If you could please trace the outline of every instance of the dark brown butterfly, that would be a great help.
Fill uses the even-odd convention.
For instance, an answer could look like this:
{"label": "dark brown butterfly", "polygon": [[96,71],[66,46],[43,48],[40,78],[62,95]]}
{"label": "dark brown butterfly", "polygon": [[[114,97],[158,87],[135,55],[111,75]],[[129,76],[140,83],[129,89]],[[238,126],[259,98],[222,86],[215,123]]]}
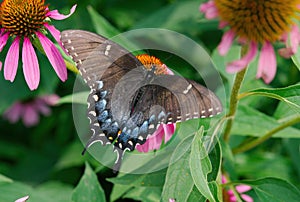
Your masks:
{"label": "dark brown butterfly", "polygon": [[196,118],[204,118],[213,116],[222,112],[222,106],[219,100],[211,91],[194,81],[175,75],[158,74],[158,67],[154,64],[147,68],[132,54],[119,45],[103,37],[90,32],[79,30],[68,30],[62,32],[61,37],[63,45],[76,64],[78,69],[84,80],[91,89],[88,99],[88,116],[93,134],[87,144],[86,149],[90,147],[95,142],[99,141],[104,145],[112,143],[118,155],[115,165],[114,170],[119,170],[122,158],[126,149],[131,151],[135,149],[136,144],[144,144],[148,136],[154,132],[159,124],[166,123],[174,123]]}

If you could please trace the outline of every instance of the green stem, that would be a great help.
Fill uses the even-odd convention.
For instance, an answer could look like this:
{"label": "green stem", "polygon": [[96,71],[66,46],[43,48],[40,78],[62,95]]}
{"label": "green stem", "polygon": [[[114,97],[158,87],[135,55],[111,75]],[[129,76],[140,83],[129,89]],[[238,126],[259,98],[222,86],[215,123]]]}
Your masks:
{"label": "green stem", "polygon": [[233,149],[233,154],[235,154],[239,153],[244,152],[253,148],[267,140],[271,137],[276,133],[290,126],[300,122],[300,116],[298,116],[293,118],[288,121],[287,121],[275,128],[268,132],[264,135],[254,140],[244,144],[241,146],[235,149]]}
{"label": "green stem", "polygon": [[239,91],[245,75],[247,68],[244,68],[244,69],[237,73],[235,78],[231,93],[230,100],[229,111],[226,117],[229,118],[229,119],[226,125],[224,133],[224,140],[227,142],[229,140],[230,134],[232,127],[233,123],[233,119],[235,115],[237,109],[238,103],[238,99]]}

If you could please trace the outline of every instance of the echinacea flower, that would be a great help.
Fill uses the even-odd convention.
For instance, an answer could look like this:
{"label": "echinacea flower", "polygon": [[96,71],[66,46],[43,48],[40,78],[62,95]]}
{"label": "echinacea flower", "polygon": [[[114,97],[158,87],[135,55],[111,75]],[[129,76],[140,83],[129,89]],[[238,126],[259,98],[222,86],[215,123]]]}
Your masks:
{"label": "echinacea flower", "polygon": [[[54,26],[49,24],[51,18],[57,20],[65,19],[75,12],[76,4],[72,7],[69,15],[62,15],[56,10],[50,11],[44,0],[3,0],[0,6],[0,52],[2,51],[10,36],[13,40],[8,51],[4,64],[4,78],[9,81],[13,82],[15,78],[18,66],[20,46],[22,47],[22,55],[23,71],[25,79],[31,91],[34,90],[38,87],[40,79],[40,73],[38,61],[33,45],[34,44],[41,44],[42,47],[49,61],[50,62],[59,78],[64,82],[67,78],[67,72],[66,65],[61,54],[51,40],[46,37],[46,30],[48,30],[56,41],[60,44],[60,33]],[[1,62],[0,69],[1,71],[2,64]]]}
{"label": "echinacea flower", "polygon": [[14,202],[26,202],[29,198],[29,196],[24,196],[26,197],[23,197],[19,199],[18,199]]}
{"label": "echinacea flower", "polygon": [[[174,133],[176,128],[176,124],[171,123],[173,124],[161,124],[157,129],[151,136],[147,138],[147,141],[142,145],[137,145],[136,148],[139,152],[148,152],[152,150],[156,150],[160,148],[160,146],[161,146],[163,139],[165,143],[170,140],[170,139]],[[137,56],[137,59],[143,64],[145,68],[151,69],[154,65],[156,67],[155,74],[168,74],[173,75],[173,72],[164,64],[157,58],[153,56],[150,56],[146,54],[142,54]]]}
{"label": "echinacea flower", "polygon": [[51,109],[48,107],[54,105],[58,102],[59,98],[57,95],[53,94],[49,95],[45,95],[28,101],[18,101],[13,104],[10,108],[5,111],[3,116],[12,123],[16,123],[19,119],[22,119],[25,126],[30,127],[35,125],[38,124],[39,120],[39,113],[45,116],[47,116],[51,114]]}
{"label": "echinacea flower", "polygon": [[[240,197],[244,200],[242,201],[249,202],[253,202],[253,198],[248,195],[242,193],[248,192],[247,191],[251,190],[251,187],[247,185],[239,185],[235,187],[236,191],[240,194]],[[231,190],[224,190],[223,193],[223,201],[226,202],[236,202],[237,200],[235,196],[233,191]],[[224,185],[227,181],[225,177],[226,176],[222,176],[222,182]]]}
{"label": "echinacea flower", "polygon": [[299,29],[295,21],[299,19],[300,4],[300,0],[261,0],[257,1],[249,0],[211,0],[200,5],[200,11],[204,13],[207,19],[219,18],[220,21],[219,28],[229,27],[223,36],[218,48],[220,55],[226,55],[236,37],[239,42],[249,45],[248,52],[240,59],[232,62],[227,65],[227,72],[232,73],[238,72],[247,66],[255,57],[259,49],[261,50],[259,57],[257,74],[256,77],[261,78],[267,83],[271,82],[275,76],[276,72],[276,57],[273,45],[272,44],[276,42],[282,43],[286,46],[278,51],[281,56],[285,58],[289,58],[297,52],[300,40],[300,36]]}

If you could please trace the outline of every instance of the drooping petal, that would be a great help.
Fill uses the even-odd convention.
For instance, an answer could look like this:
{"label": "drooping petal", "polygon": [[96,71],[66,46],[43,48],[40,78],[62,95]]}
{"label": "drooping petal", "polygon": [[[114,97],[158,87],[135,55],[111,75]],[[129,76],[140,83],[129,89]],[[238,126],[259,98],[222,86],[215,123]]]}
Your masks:
{"label": "drooping petal", "polygon": [[142,145],[138,145],[140,144],[136,145],[136,149],[137,151],[147,153],[149,150],[149,142],[147,141]]}
{"label": "drooping petal", "polygon": [[67,79],[67,72],[66,65],[61,54],[60,53],[53,43],[45,36],[39,32],[35,33],[38,37],[47,56],[56,73],[61,80],[64,81]]}
{"label": "drooping petal", "polygon": [[60,36],[60,32],[59,30],[54,27],[56,26],[50,25],[47,23],[45,23],[44,26],[49,30],[51,34],[60,45],[61,43]]}
{"label": "drooping petal", "polygon": [[252,189],[251,186],[245,185],[239,185],[235,187],[237,191],[237,192],[242,193],[246,192]]}
{"label": "drooping petal", "polygon": [[139,152],[147,152],[151,151],[155,149],[159,149],[162,142],[163,137],[164,133],[162,125],[160,125],[156,131],[149,137],[143,145],[137,145],[136,148]]}
{"label": "drooping petal", "polygon": [[41,99],[48,105],[53,106],[57,104],[60,98],[58,95],[54,94],[49,94],[51,95],[46,95],[41,97],[40,99]]}
{"label": "drooping petal", "polygon": [[289,48],[282,48],[278,50],[279,55],[283,57],[284,58],[288,59],[295,54],[291,47],[287,47]]}
{"label": "drooping petal", "polygon": [[12,123],[16,123],[19,120],[23,113],[23,107],[21,103],[19,102],[17,102],[13,104],[10,108],[5,111],[3,116],[10,122]]}
{"label": "drooping petal", "polygon": [[235,33],[231,30],[227,31],[223,36],[221,42],[218,47],[218,50],[221,56],[222,56],[226,55],[230,48],[233,42],[235,35]]}
{"label": "drooping petal", "polygon": [[37,112],[39,112],[44,115],[47,116],[51,114],[51,110],[48,106],[44,101],[45,100],[43,100],[39,98],[37,98],[34,102],[34,107]]}
{"label": "drooping petal", "polygon": [[257,51],[257,44],[255,42],[251,42],[249,46],[249,49],[246,55],[242,58],[238,60],[232,62],[227,65],[226,71],[229,73],[235,73],[247,67],[248,64],[255,58]]}
{"label": "drooping petal", "polygon": [[215,4],[214,1],[209,1],[209,2],[201,4],[199,8],[200,12],[205,13],[205,17],[208,19],[212,19],[218,17],[218,12],[216,6],[215,8]]}
{"label": "drooping petal", "polygon": [[290,33],[290,41],[292,50],[294,54],[296,53],[299,45],[300,39],[299,35],[300,37],[300,35],[298,26],[294,25],[294,27],[293,25]]}
{"label": "drooping petal", "polygon": [[25,79],[28,85],[31,90],[34,90],[38,87],[40,79],[40,75],[39,66],[36,54],[34,49],[28,37],[24,37],[24,39],[22,53],[23,71]]}
{"label": "drooping petal", "polygon": [[262,47],[260,57],[259,56],[258,68],[256,78],[263,78],[264,82],[268,84],[269,83],[272,81],[275,76],[276,72],[276,58],[273,46],[272,45],[270,42],[266,42]]}
{"label": "drooping petal", "polygon": [[1,52],[6,44],[9,37],[9,32],[8,32],[4,33],[4,34],[0,36],[0,52]]}
{"label": "drooping petal", "polygon": [[70,13],[68,15],[64,15],[59,13],[58,10],[53,10],[48,12],[46,16],[56,20],[62,20],[67,18],[72,15],[75,11],[77,5],[76,4],[70,9]]}
{"label": "drooping petal", "polygon": [[169,141],[174,133],[176,129],[176,124],[163,124],[162,126],[163,126],[164,132],[165,134],[165,138],[164,136],[165,143]]}
{"label": "drooping petal", "polygon": [[19,56],[19,49],[20,37],[16,37],[10,47],[7,53],[4,66],[4,77],[5,79],[10,81],[13,82],[15,78],[18,66]]}
{"label": "drooping petal", "polygon": [[23,197],[19,199],[18,199],[14,202],[26,202],[29,198],[29,196],[24,196],[26,197]]}
{"label": "drooping petal", "polygon": [[248,202],[253,202],[254,201],[253,198],[248,195],[244,194],[241,194],[241,199],[242,197],[243,201]]}
{"label": "drooping petal", "polygon": [[29,104],[24,105],[23,121],[24,125],[28,127],[30,127],[38,124],[39,120],[39,116],[37,111],[35,110],[34,105],[33,106],[30,102]]}

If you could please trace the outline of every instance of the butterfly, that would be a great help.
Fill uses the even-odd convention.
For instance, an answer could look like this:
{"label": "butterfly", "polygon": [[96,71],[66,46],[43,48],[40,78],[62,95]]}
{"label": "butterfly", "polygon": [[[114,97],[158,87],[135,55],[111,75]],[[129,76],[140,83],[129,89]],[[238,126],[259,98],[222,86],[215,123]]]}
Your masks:
{"label": "butterfly", "polygon": [[146,57],[141,56],[139,59],[127,50],[116,43],[103,37],[93,33],[81,30],[66,30],[61,33],[61,40],[64,47],[76,64],[80,74],[91,90],[87,100],[88,106],[87,115],[90,122],[90,127],[93,134],[86,145],[86,150],[96,142],[101,142],[102,145],[113,144],[114,150],[118,155],[113,170],[119,171],[123,156],[126,150],[133,151],[138,143],[141,145],[145,143],[148,136],[152,135],[160,124],[174,123],[191,119],[211,117],[222,112],[222,106],[220,101],[214,93],[208,89],[192,80],[186,79],[180,76],[167,74],[166,66],[157,63]]}

